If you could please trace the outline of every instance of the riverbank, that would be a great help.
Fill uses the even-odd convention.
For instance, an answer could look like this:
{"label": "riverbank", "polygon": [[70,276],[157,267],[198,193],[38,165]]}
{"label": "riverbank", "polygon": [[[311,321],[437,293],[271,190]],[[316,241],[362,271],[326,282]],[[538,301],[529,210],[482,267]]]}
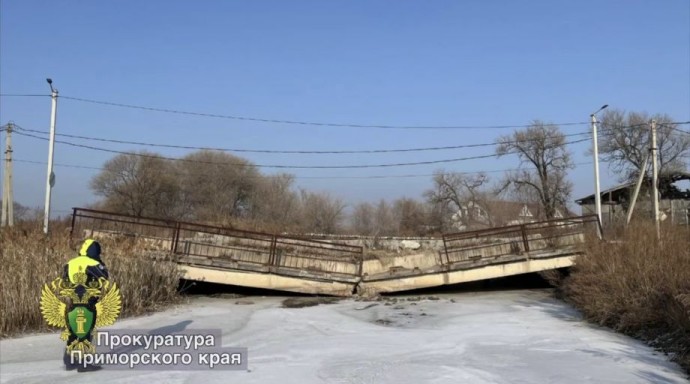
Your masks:
{"label": "riverbank", "polygon": [[91,373],[64,372],[61,365],[61,344],[57,333],[32,335],[2,340],[0,344],[1,383],[69,382],[130,383],[145,381],[153,383],[198,382],[287,383],[457,383],[553,382],[564,383],[687,383],[686,376],[679,367],[651,348],[636,340],[590,324],[573,308],[552,297],[551,290],[525,290],[505,292],[460,293],[383,298],[379,301],[364,301],[350,298],[314,306],[284,308],[285,296],[266,297],[224,298],[194,297],[189,302],[152,315],[122,320],[110,328],[176,331],[221,328],[223,347],[248,347],[248,371],[125,371],[109,369]]}
{"label": "riverbank", "polygon": [[577,258],[568,276],[554,281],[564,299],[580,310],[588,320],[642,340],[666,353],[690,374],[690,230],[683,226],[662,226],[660,242],[656,237],[654,224],[641,222],[631,226],[621,235],[607,242],[591,241],[586,245],[586,253]]}

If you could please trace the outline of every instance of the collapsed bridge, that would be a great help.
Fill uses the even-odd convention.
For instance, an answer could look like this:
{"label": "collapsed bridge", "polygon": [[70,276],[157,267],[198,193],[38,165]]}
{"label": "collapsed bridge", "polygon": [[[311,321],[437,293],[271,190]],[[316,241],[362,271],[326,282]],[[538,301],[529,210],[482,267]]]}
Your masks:
{"label": "collapsed bridge", "polygon": [[575,257],[582,253],[582,246],[588,236],[597,236],[601,229],[596,215],[567,218],[474,231],[445,234],[439,239],[440,249],[398,254],[374,255],[366,253],[363,246],[348,244],[342,240],[326,241],[301,236],[266,233],[177,221],[140,217],[82,208],[73,208],[71,235],[105,239],[131,240],[141,244],[147,254],[176,263],[184,279],[231,285],[303,293],[341,296],[394,292],[496,278],[572,266]]}

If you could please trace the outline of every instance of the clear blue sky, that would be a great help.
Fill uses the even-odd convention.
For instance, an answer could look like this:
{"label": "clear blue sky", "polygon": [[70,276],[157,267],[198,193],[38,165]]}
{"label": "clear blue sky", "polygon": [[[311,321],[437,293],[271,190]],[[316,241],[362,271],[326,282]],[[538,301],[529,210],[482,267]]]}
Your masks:
{"label": "clear blue sky", "polygon": [[[153,107],[260,118],[373,125],[440,125],[467,126],[522,125],[536,118],[553,122],[584,122],[603,103],[623,110],[666,113],[679,121],[690,120],[690,4],[687,0],[553,1],[196,1],[2,1],[0,8],[0,91],[9,94],[49,94],[45,78],[51,77],[60,95]],[[388,149],[488,143],[512,129],[426,130],[327,127],[264,123],[144,111],[59,99],[57,133],[156,143],[253,149],[300,150]],[[436,169],[467,172],[500,170],[517,166],[513,157],[428,165],[364,169],[306,169],[284,170],[297,175],[297,186],[330,192],[350,203],[405,196],[420,198]],[[240,154],[258,164],[309,165],[343,165],[417,162],[490,154],[494,148],[382,154],[328,155]],[[87,185],[97,171],[55,165],[56,183],[53,193],[54,215],[96,200]],[[0,125],[12,121],[24,128],[48,131],[51,99],[44,97],[1,97]],[[15,200],[25,205],[43,207],[46,165],[17,161],[15,165]],[[55,163],[101,167],[113,154],[56,144]],[[15,159],[46,163],[48,142],[16,135],[13,140]],[[578,166],[569,176],[575,182],[574,199],[593,192],[592,163]],[[126,151],[144,147],[61,138],[72,142]],[[589,142],[571,145],[576,163],[592,161],[586,154]],[[323,178],[376,175],[423,175],[414,177],[369,179]],[[617,183],[602,162],[602,189]],[[184,156],[186,150],[150,148],[167,156]],[[567,134],[587,131],[588,125],[562,127]],[[264,167],[265,174],[280,171]]]}

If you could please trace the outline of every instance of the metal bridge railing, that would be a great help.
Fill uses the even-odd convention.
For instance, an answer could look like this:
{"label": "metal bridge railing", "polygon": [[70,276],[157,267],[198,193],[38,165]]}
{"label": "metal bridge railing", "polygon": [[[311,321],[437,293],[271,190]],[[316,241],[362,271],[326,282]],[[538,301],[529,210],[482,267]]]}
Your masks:
{"label": "metal bridge railing", "polygon": [[[168,256],[177,263],[252,271],[269,272],[288,276],[320,275],[335,280],[342,279],[349,280],[361,277],[363,265],[363,247],[301,237],[242,230],[171,220],[141,217],[82,208],[73,208],[71,236],[103,238],[111,238],[118,241],[131,241],[159,254]],[[526,259],[552,253],[565,252],[584,243],[587,233],[601,231],[601,226],[595,214],[579,217],[558,219],[487,229],[446,234],[442,237],[444,249],[440,254],[439,265],[448,267],[460,263]]]}
{"label": "metal bridge railing", "polygon": [[142,245],[148,250],[168,253],[175,261],[185,264],[212,265],[232,262],[232,268],[254,271],[262,267],[272,267],[276,273],[296,274],[306,270],[315,273],[323,273],[359,276],[363,257],[363,247],[260,232],[250,231],[178,221],[135,216],[82,208],[73,208],[71,236],[130,239]]}
{"label": "metal bridge railing", "polygon": [[460,262],[475,261],[482,259],[495,259],[505,256],[523,255],[528,259],[531,255],[541,251],[557,250],[576,246],[584,242],[586,233],[600,231],[601,226],[596,215],[588,215],[572,218],[556,219],[538,222],[513,225],[504,227],[486,229],[445,234],[443,239],[445,254],[445,263],[449,265]]}

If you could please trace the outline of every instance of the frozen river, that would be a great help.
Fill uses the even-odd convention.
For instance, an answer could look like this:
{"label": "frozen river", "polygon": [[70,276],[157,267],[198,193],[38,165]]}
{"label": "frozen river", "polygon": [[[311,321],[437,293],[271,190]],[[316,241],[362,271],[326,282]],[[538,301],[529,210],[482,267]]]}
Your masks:
{"label": "frozen river", "polygon": [[109,367],[97,372],[81,373],[64,371],[62,367],[61,343],[57,333],[34,335],[1,341],[0,346],[0,374],[2,383],[281,383],[289,384],[330,383],[567,383],[689,383],[682,371],[663,356],[635,340],[587,324],[568,306],[552,298],[548,290],[524,290],[504,292],[461,293],[435,295],[436,301],[424,296],[399,296],[396,303],[389,301],[370,302],[348,299],[335,303],[303,308],[281,308],[282,297],[254,297],[241,299],[196,297],[188,303],[154,315],[118,321],[112,328],[127,329],[159,329],[168,333],[193,329],[221,329],[224,347],[248,347],[248,369],[239,371],[186,371],[114,370]]}

